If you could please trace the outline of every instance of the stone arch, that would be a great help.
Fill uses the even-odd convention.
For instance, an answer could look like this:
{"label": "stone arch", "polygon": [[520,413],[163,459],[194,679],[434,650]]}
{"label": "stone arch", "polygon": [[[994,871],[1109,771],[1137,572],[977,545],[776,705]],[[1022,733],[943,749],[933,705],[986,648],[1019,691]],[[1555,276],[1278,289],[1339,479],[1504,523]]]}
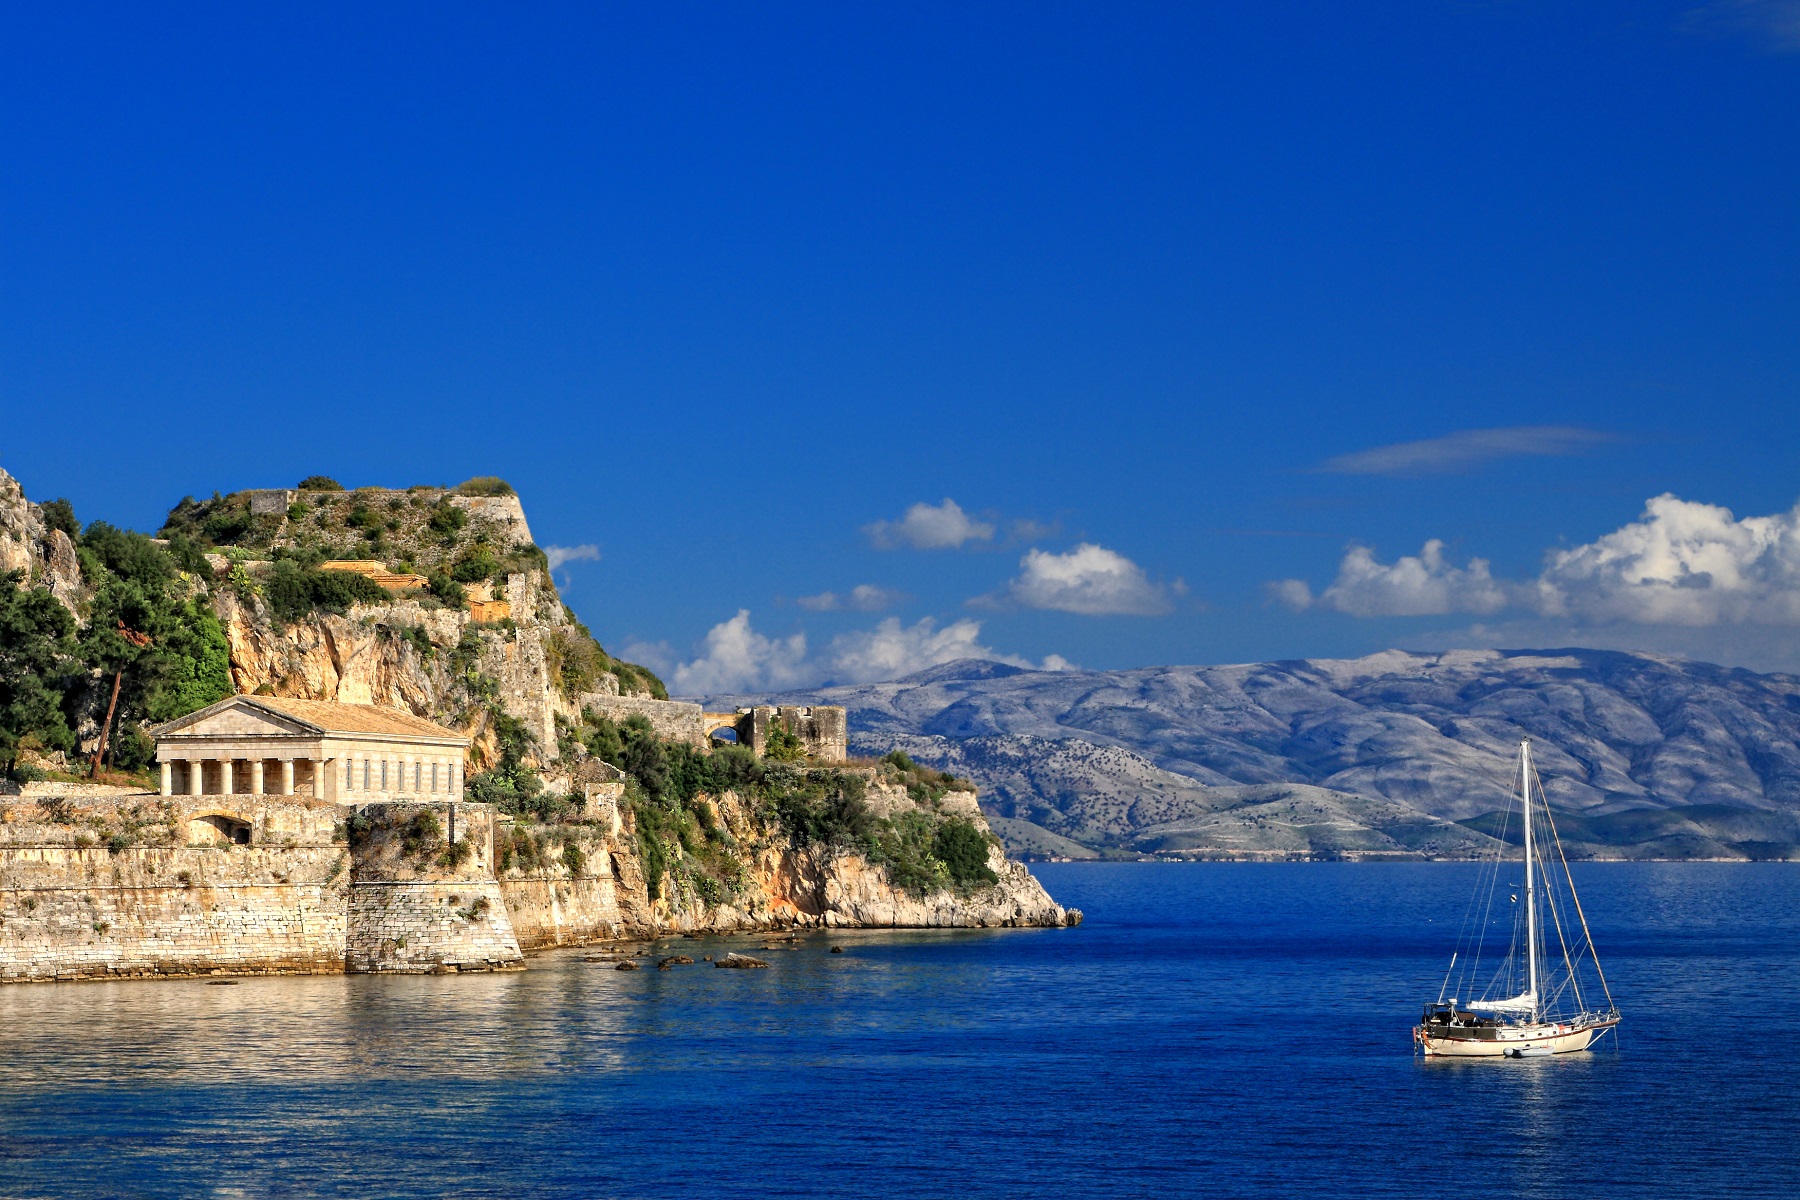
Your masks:
{"label": "stone arch", "polygon": [[[702,713],[702,732],[709,743],[718,742],[729,744],[749,745],[749,740],[741,726],[746,714],[734,713]],[[731,734],[729,739],[719,736],[727,732]]]}
{"label": "stone arch", "polygon": [[247,822],[227,814],[214,813],[192,817],[188,822],[189,844],[222,841],[229,844],[248,845],[251,840],[251,825]]}

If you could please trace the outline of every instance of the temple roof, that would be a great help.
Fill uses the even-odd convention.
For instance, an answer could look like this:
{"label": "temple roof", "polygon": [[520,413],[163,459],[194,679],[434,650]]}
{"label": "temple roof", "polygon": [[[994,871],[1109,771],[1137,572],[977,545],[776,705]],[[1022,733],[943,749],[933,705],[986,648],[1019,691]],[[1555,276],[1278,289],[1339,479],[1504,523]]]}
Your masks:
{"label": "temple roof", "polygon": [[197,727],[212,723],[210,719],[235,711],[265,714],[279,719],[295,733],[319,736],[364,736],[445,740],[466,744],[468,739],[461,733],[394,707],[268,696],[238,695],[150,730],[155,738],[188,735],[217,736],[211,731]]}

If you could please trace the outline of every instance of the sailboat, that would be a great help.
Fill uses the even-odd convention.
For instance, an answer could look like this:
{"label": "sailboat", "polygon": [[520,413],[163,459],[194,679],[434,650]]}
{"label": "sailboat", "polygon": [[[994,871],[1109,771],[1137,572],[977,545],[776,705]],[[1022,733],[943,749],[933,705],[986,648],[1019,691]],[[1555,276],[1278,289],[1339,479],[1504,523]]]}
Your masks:
{"label": "sailboat", "polygon": [[[1622,1019],[1606,982],[1542,786],[1532,763],[1530,738],[1520,743],[1515,792],[1520,802],[1524,874],[1518,890],[1499,888],[1502,869],[1517,863],[1504,855],[1505,826],[1498,833],[1503,846],[1482,873],[1436,1003],[1425,1005],[1420,1024],[1413,1028],[1414,1047],[1426,1056],[1532,1058],[1585,1050]],[[1490,928],[1505,921],[1493,911],[1498,903],[1512,908],[1510,947],[1504,959],[1483,961]],[[1579,923],[1579,939],[1566,937],[1564,923],[1571,916]]]}

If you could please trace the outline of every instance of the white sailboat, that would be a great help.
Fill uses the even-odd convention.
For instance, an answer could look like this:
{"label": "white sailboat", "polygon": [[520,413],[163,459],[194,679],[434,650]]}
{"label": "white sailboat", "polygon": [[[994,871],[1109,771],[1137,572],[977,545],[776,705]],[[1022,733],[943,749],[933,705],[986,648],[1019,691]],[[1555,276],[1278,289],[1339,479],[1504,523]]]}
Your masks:
{"label": "white sailboat", "polygon": [[[1531,742],[1521,741],[1516,791],[1523,833],[1523,886],[1505,890],[1513,915],[1509,953],[1497,962],[1485,955],[1488,930],[1495,924],[1501,869],[1512,864],[1498,852],[1481,877],[1437,1002],[1425,1006],[1421,1022],[1413,1031],[1415,1047],[1427,1056],[1527,1058],[1584,1050],[1621,1021],[1607,986],[1543,790],[1531,761]],[[1573,942],[1565,935],[1564,920],[1572,915],[1579,922],[1580,938]]]}

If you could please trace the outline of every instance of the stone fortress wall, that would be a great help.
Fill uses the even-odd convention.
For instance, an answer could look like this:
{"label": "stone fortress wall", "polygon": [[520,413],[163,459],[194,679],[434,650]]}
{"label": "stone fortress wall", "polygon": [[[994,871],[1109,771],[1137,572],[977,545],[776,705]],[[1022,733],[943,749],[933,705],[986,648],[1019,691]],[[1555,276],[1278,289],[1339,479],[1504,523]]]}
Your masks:
{"label": "stone fortress wall", "polygon": [[[0,982],[169,976],[516,969],[524,965],[492,867],[494,813],[488,806],[448,802],[368,805],[362,810],[307,798],[237,795],[163,797],[148,793],[78,796],[52,794],[31,784],[26,795],[0,797]],[[413,817],[429,811],[434,835],[416,840],[426,859],[401,855]],[[437,865],[444,848],[467,840],[470,852],[452,867]]]}
{"label": "stone fortress wall", "polygon": [[349,892],[345,970],[353,973],[428,972],[522,969],[522,953],[494,872],[494,811],[489,805],[416,802],[364,804],[351,819],[348,838],[355,866]]}
{"label": "stone fortress wall", "polygon": [[726,713],[706,713],[700,704],[678,701],[666,701],[604,693],[584,693],[580,698],[580,707],[619,722],[634,716],[643,716],[659,736],[706,749],[722,731],[730,730],[735,744],[749,747],[760,755],[765,752],[770,730],[778,725],[798,737],[810,760],[828,766],[847,761],[847,714],[845,708],[833,706],[757,706]]}
{"label": "stone fortress wall", "polygon": [[96,797],[57,795],[0,797],[0,981],[184,974],[331,973],[343,970],[349,854],[339,839],[336,805],[283,797],[164,798],[145,793]]}

